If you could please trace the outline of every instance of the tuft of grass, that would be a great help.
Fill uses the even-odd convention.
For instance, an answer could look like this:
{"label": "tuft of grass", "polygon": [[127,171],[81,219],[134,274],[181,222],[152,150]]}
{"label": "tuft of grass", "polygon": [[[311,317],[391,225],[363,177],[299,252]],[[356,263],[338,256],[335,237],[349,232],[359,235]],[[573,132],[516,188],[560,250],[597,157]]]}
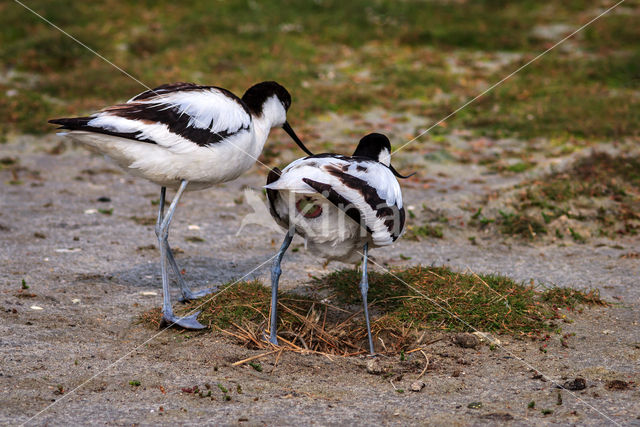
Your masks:
{"label": "tuft of grass", "polygon": [[442,239],[444,235],[442,227],[438,225],[435,226],[427,224],[422,226],[408,226],[407,229],[406,237],[412,240],[419,240],[422,238],[426,238],[430,237]]}
{"label": "tuft of grass", "polygon": [[256,362],[250,362],[249,365],[250,366],[255,370],[258,372],[262,372],[263,369],[261,364]]}
{"label": "tuft of grass", "polygon": [[555,307],[561,307],[573,309],[580,305],[601,306],[607,306],[606,302],[600,298],[599,290],[595,289],[584,292],[569,288],[561,288],[557,287],[548,289],[542,294],[542,300],[545,302],[550,304]]}
{"label": "tuft of grass", "polygon": [[640,198],[640,156],[611,155],[604,152],[594,151],[589,155],[579,159],[562,171],[555,171],[535,180],[529,181],[516,187],[520,192],[515,201],[509,203],[514,212],[499,211],[499,218],[488,218],[482,215],[482,208],[478,209],[471,217],[470,224],[483,228],[494,222],[502,233],[533,239],[547,233],[549,227],[558,239],[562,239],[566,234],[579,243],[585,243],[588,238],[578,232],[576,227],[555,221],[561,218],[580,222],[591,221],[598,225],[598,234],[609,236],[616,234],[625,235],[635,235],[640,229],[640,214],[638,210]]}
{"label": "tuft of grass", "polygon": [[500,231],[504,234],[515,236],[519,236],[532,239],[541,234],[545,234],[548,232],[542,223],[531,216],[520,213],[506,213],[501,210],[499,211],[500,217],[497,221]]}
{"label": "tuft of grass", "polygon": [[[606,305],[595,291],[586,292],[553,288],[541,291],[499,275],[480,275],[459,273],[444,267],[417,267],[396,269],[391,273],[369,272],[369,298],[374,338],[383,337],[387,353],[400,355],[412,345],[420,331],[431,329],[446,331],[468,331],[476,329],[488,332],[534,337],[554,331],[551,322],[560,317],[558,310],[562,308],[574,309],[578,305]],[[354,268],[334,272],[313,280],[314,286],[330,291],[329,298],[313,298],[284,292],[279,295],[279,316],[278,333],[281,344],[296,349],[307,349],[335,354],[349,355],[366,353],[367,338],[361,311],[361,298],[358,286],[362,273]],[[186,313],[198,307],[202,312],[198,320],[209,327],[211,331],[219,331],[238,340],[251,348],[269,348],[263,337],[268,325],[271,290],[258,281],[242,282],[222,288],[217,299],[192,301],[178,309],[178,314]],[[159,308],[143,313],[141,321],[149,325],[159,325],[161,316]],[[262,367],[256,363],[254,369],[258,370]]]}

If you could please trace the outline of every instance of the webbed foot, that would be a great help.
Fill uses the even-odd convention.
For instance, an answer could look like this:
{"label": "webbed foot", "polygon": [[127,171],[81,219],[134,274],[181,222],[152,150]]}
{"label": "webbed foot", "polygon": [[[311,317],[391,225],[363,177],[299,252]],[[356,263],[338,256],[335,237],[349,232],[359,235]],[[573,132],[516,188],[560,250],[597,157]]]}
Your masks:
{"label": "webbed foot", "polygon": [[196,330],[204,329],[206,327],[197,321],[197,317],[201,312],[201,310],[191,315],[183,317],[179,317],[174,315],[170,315],[164,314],[161,323],[160,327],[173,326],[177,326],[181,327],[185,329]]}

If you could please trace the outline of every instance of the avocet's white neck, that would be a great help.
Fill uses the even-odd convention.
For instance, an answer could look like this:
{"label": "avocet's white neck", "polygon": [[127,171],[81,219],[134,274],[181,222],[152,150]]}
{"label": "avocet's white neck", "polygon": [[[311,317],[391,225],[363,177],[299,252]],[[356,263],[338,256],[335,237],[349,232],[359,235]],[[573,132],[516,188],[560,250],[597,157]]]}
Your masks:
{"label": "avocet's white neck", "polygon": [[268,137],[271,128],[282,126],[286,120],[286,112],[282,104],[275,95],[266,100],[263,105],[261,114],[258,116],[253,116],[253,121],[255,137],[255,145],[256,157],[260,154]]}
{"label": "avocet's white neck", "polygon": [[378,159],[379,162],[387,166],[391,165],[390,164],[390,158],[391,158],[389,150],[387,148],[383,148],[380,152]]}

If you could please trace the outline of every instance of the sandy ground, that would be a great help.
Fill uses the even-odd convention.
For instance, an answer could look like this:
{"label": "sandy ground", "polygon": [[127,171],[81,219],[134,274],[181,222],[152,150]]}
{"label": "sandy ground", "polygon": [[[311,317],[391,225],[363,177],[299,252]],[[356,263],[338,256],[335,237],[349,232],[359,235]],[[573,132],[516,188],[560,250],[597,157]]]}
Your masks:
{"label": "sandy ground", "polygon": [[[499,337],[503,344],[492,352],[486,344],[474,350],[459,347],[435,331],[428,341],[440,340],[403,360],[379,357],[386,376],[367,373],[367,359],[283,353],[275,366],[276,354],[259,359],[263,371],[232,363],[257,354],[215,334],[151,330],[136,323],[140,313],[161,304],[159,262],[153,226],[139,224],[132,217],[154,219],[159,190],[153,185],[124,174],[100,157],[75,148],[54,156],[43,151],[56,143],[46,138],[1,147],[2,155],[20,157],[22,185],[9,185],[11,174],[0,170],[0,423],[5,424],[197,424],[252,425],[275,424],[383,424],[473,425],[506,422],[514,424],[640,425],[640,312],[639,259],[619,257],[625,253],[640,252],[639,239],[594,240],[582,245],[538,245],[488,236],[471,245],[463,231],[417,242],[404,239],[388,250],[373,252],[379,264],[445,264],[461,271],[499,272],[520,280],[580,288],[598,287],[605,298],[617,304],[607,309],[586,309],[582,315],[571,315],[576,322],[562,325],[564,333],[575,333],[563,347],[558,337],[552,337],[543,353],[539,343]],[[250,224],[236,237],[242,218],[253,210],[241,199],[243,187],[260,188],[265,173],[256,169],[236,182],[186,195],[177,212],[169,241],[184,251],[176,258],[195,288],[246,276],[267,279],[269,262],[283,233]],[[281,286],[304,290],[310,275],[324,273],[322,263],[303,250],[287,253]],[[405,188],[406,204],[444,207],[457,205],[456,192]],[[578,377],[586,379],[586,389],[573,391],[561,390],[554,386]],[[423,389],[416,393],[409,389],[428,362]],[[613,379],[626,381],[627,389],[611,389]],[[187,391],[197,385],[205,391],[205,398]],[[94,211],[114,208],[111,215]],[[22,278],[30,288],[21,292]],[[211,387],[211,397],[206,397],[206,383]],[[229,401],[217,384],[228,390]]]}

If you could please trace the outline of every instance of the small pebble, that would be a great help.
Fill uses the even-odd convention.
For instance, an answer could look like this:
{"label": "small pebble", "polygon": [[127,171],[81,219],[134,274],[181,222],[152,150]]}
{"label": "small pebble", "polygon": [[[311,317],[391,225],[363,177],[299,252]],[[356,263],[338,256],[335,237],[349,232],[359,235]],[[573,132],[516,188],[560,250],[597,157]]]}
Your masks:
{"label": "small pebble", "polygon": [[582,378],[578,377],[571,381],[568,381],[564,383],[563,387],[568,390],[575,391],[584,390],[586,387],[586,382],[584,378]]}
{"label": "small pebble", "polygon": [[424,382],[420,380],[416,380],[416,381],[412,383],[410,387],[411,391],[415,392],[419,392],[425,387],[425,383]]}
{"label": "small pebble", "polygon": [[378,358],[373,358],[369,360],[368,359],[366,369],[369,374],[378,375],[382,374],[385,370]]}
{"label": "small pebble", "polygon": [[456,335],[455,335],[453,340],[455,344],[461,347],[465,348],[469,348],[476,349],[480,344],[479,338],[474,335],[467,333],[461,333]]}
{"label": "small pebble", "polygon": [[499,346],[502,344],[500,340],[488,333],[476,331],[471,334],[475,336],[482,342],[486,342],[490,345],[494,345]]}

